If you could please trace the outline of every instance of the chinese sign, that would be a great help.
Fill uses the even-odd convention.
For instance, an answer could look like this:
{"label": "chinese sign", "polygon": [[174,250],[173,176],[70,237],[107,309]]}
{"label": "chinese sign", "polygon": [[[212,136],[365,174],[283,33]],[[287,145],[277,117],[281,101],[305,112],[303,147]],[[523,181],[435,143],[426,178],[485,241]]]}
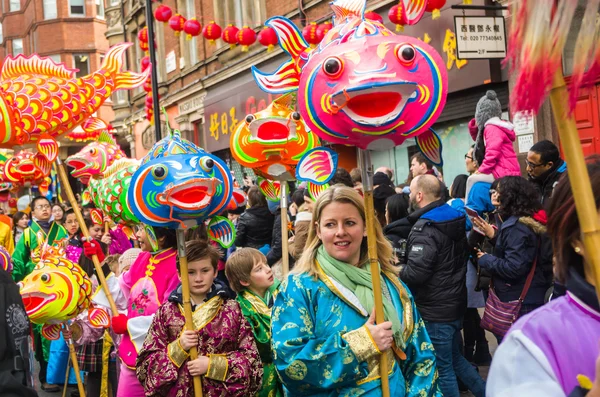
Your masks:
{"label": "chinese sign", "polygon": [[446,33],[442,49],[445,54],[446,54],[447,62],[446,66],[448,70],[451,70],[455,63],[457,69],[460,69],[466,65],[469,61],[462,59],[464,60],[457,59],[456,52],[456,37],[454,33],[450,29],[446,29]]}
{"label": "chinese sign", "polygon": [[499,58],[501,59],[506,57],[506,34],[504,21],[504,17],[480,17],[454,16],[457,48],[457,59],[488,59]]}

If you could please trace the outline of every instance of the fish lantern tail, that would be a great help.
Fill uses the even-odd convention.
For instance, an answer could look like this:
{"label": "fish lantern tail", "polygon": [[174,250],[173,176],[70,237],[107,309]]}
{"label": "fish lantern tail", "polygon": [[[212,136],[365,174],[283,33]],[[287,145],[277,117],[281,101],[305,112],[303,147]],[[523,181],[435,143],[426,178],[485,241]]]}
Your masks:
{"label": "fish lantern tail", "polygon": [[441,14],[440,9],[435,9],[432,13],[432,20],[435,20],[441,17]]}
{"label": "fish lantern tail", "polygon": [[148,77],[149,73],[148,69],[141,73],[137,73],[129,71],[124,72],[120,71],[123,64],[123,55],[127,48],[133,44],[130,43],[122,43],[111,47],[105,57],[102,64],[101,69],[110,73],[113,77],[115,84],[114,90],[123,89],[131,89],[142,85]]}

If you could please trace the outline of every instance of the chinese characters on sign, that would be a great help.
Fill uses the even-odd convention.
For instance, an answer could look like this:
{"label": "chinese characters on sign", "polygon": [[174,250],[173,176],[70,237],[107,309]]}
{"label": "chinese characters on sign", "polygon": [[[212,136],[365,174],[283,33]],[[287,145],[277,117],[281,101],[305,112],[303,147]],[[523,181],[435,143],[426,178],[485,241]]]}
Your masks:
{"label": "chinese characters on sign", "polygon": [[457,69],[460,69],[468,63],[468,61],[459,59],[456,56],[456,38],[454,32],[447,28],[442,50],[447,56],[447,63],[446,65],[448,70],[451,70],[454,64],[456,64]]}
{"label": "chinese characters on sign", "polygon": [[456,41],[457,59],[481,59],[506,58],[506,35],[504,21],[504,17],[478,17],[454,16],[455,30],[457,32]]}

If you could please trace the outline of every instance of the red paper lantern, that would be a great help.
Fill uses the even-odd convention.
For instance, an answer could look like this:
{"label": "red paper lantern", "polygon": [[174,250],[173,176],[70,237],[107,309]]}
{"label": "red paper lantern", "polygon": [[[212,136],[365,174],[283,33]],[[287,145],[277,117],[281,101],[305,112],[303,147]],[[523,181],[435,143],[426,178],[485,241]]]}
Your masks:
{"label": "red paper lantern", "polygon": [[190,40],[194,37],[198,36],[201,32],[201,24],[195,19],[197,18],[189,18],[184,24],[184,31],[186,34],[186,40]]}
{"label": "red paper lantern", "polygon": [[179,36],[181,31],[183,31],[186,20],[184,17],[179,14],[176,14],[170,18],[168,23],[170,28],[175,31],[175,36]]}
{"label": "red paper lantern", "polygon": [[270,27],[265,27],[258,35],[258,42],[264,46],[268,47],[268,52],[273,50],[274,46],[278,44],[278,38],[276,33],[274,29]]}
{"label": "red paper lantern", "polygon": [[209,24],[205,25],[205,26],[202,32],[204,38],[208,40],[210,44],[214,44],[216,40],[220,38],[222,33],[222,30],[220,26],[213,21],[210,21]]}
{"label": "red paper lantern", "polygon": [[139,44],[140,48],[145,52],[148,52],[149,50],[149,44],[146,42],[140,41]]}
{"label": "red paper lantern", "polygon": [[402,3],[399,3],[391,8],[389,11],[388,16],[392,23],[396,24],[396,31],[399,32],[403,31],[403,26],[407,23]]}
{"label": "red paper lantern", "polygon": [[238,43],[237,39],[237,35],[239,31],[239,29],[231,24],[230,24],[223,30],[222,37],[222,38],[225,42],[229,44],[231,49],[233,49]]}
{"label": "red paper lantern", "polygon": [[333,28],[333,24],[329,21],[328,21],[319,25],[317,31],[317,35],[319,39],[319,42],[323,41],[322,40],[329,31]]}
{"label": "red paper lantern", "polygon": [[237,42],[242,45],[242,52],[248,52],[248,47],[256,42],[256,35],[255,31],[247,26],[243,26],[243,28],[237,32]]}
{"label": "red paper lantern", "polygon": [[143,90],[148,93],[152,92],[152,84],[150,76],[145,82],[143,85]]}
{"label": "red paper lantern", "polygon": [[377,13],[372,11],[367,11],[364,15],[365,18],[370,20],[378,22],[383,24],[384,21],[382,16]]}
{"label": "red paper lantern", "polygon": [[160,22],[167,23],[172,16],[172,12],[171,8],[165,5],[160,5],[155,9],[154,13],[155,19]]}
{"label": "red paper lantern", "polygon": [[320,42],[319,38],[317,34],[318,25],[314,22],[313,22],[303,28],[302,33],[303,37],[304,37],[307,43],[311,44],[311,46],[314,46]]}
{"label": "red paper lantern", "polygon": [[444,6],[446,2],[446,0],[428,0],[426,7],[426,11],[432,13],[432,19],[436,19],[440,17],[441,16],[441,12],[440,11]]}
{"label": "red paper lantern", "polygon": [[142,72],[146,70],[150,65],[151,64],[149,56],[146,56],[141,59],[141,68]]}
{"label": "red paper lantern", "polygon": [[138,38],[140,42],[148,43],[149,40],[148,35],[148,31],[147,27],[143,27],[138,33]]}
{"label": "red paper lantern", "polygon": [[8,204],[10,208],[17,208],[17,199],[13,197],[12,197],[8,200]]}

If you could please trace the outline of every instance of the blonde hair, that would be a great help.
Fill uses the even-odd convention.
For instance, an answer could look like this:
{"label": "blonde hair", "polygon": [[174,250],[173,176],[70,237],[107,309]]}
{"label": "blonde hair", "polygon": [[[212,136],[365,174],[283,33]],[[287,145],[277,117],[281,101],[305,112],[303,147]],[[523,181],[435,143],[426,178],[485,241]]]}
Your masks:
{"label": "blonde hair", "polygon": [[[355,189],[339,184],[331,187],[321,194],[315,203],[313,211],[313,222],[310,228],[304,252],[296,264],[293,270],[294,274],[307,273],[315,278],[317,274],[316,259],[315,261],[317,250],[322,243],[317,234],[317,228],[321,218],[324,208],[333,203],[344,203],[353,205],[358,211],[366,227],[365,207],[362,197]],[[393,265],[393,250],[391,244],[385,237],[381,227],[377,219],[373,218],[375,224],[377,253],[382,270],[398,275],[400,270]],[[364,237],[360,248],[361,252],[359,263],[361,266],[368,261],[367,237]]]}
{"label": "blonde hair", "polygon": [[236,250],[228,259],[225,266],[225,273],[232,289],[237,293],[238,293],[247,288],[241,284],[241,281],[249,282],[252,270],[255,264],[261,262],[267,263],[266,256],[256,249],[247,247]]}

